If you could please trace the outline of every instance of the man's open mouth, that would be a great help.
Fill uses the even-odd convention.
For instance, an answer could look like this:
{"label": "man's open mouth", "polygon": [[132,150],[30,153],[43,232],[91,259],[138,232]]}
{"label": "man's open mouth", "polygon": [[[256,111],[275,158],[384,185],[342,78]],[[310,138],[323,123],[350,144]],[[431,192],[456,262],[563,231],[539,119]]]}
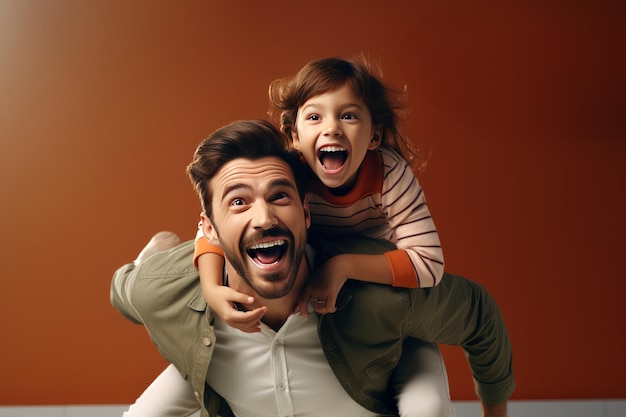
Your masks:
{"label": "man's open mouth", "polygon": [[283,257],[287,250],[288,246],[287,241],[283,239],[277,239],[277,240],[255,244],[246,249],[247,255],[256,262],[260,264],[267,265],[277,262]]}
{"label": "man's open mouth", "polygon": [[347,159],[348,155],[347,150],[343,147],[335,145],[328,145],[320,148],[317,153],[317,157],[323,167],[328,170],[336,170],[342,167],[345,163]]}

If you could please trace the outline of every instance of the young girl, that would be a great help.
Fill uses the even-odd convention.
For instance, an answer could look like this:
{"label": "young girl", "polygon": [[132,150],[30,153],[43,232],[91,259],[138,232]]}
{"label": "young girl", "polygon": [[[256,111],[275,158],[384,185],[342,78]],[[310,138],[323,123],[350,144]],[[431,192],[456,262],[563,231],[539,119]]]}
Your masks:
{"label": "young girl", "polygon": [[[309,233],[310,239],[346,235],[361,235],[393,241],[398,249],[382,255],[341,255],[331,258],[315,272],[299,304],[300,311],[306,315],[308,303],[318,314],[335,312],[337,295],[348,278],[408,288],[425,288],[437,285],[443,274],[444,264],[440,241],[421,187],[408,162],[419,162],[414,148],[402,133],[399,125],[401,102],[369,69],[365,59],[326,58],[309,62],[293,77],[274,81],[269,88],[270,101],[276,111],[280,111],[281,130],[290,137],[309,168],[310,176],[307,196],[312,215],[312,225]],[[230,326],[249,332],[258,332],[264,308],[241,312],[233,307],[251,302],[250,298],[221,285],[223,262],[219,255],[220,249],[211,245],[199,232],[196,242],[196,264],[199,270],[204,297],[213,310]]]}

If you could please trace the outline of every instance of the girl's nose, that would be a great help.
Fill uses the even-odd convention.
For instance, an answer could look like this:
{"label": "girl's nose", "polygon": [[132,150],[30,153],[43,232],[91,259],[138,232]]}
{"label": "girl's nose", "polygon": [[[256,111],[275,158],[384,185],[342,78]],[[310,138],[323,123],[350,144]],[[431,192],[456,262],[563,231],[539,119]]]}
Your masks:
{"label": "girl's nose", "polygon": [[334,119],[327,121],[327,123],[324,130],[324,134],[327,136],[338,136],[342,134],[339,123],[335,120]]}

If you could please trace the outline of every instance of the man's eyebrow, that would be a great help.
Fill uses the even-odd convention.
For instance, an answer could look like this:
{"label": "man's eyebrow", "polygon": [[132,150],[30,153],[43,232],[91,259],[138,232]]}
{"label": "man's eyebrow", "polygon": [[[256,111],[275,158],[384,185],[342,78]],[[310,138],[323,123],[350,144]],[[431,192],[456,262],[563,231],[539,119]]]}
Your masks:
{"label": "man's eyebrow", "polygon": [[223,189],[222,197],[223,196],[225,196],[232,192],[239,190],[248,190],[252,188],[248,185],[243,183],[237,183],[228,186]]}
{"label": "man's eyebrow", "polygon": [[271,186],[274,187],[288,187],[294,190],[298,190],[294,182],[288,179],[284,178],[285,179],[278,179],[274,181],[272,181]]}
{"label": "man's eyebrow", "polygon": [[[223,189],[222,196],[225,196],[232,192],[240,190],[250,190],[253,188],[249,185],[244,183],[238,183],[227,186]],[[282,178],[273,181],[269,184],[271,188],[272,187],[287,187],[297,191],[297,188],[294,182],[286,178]]]}

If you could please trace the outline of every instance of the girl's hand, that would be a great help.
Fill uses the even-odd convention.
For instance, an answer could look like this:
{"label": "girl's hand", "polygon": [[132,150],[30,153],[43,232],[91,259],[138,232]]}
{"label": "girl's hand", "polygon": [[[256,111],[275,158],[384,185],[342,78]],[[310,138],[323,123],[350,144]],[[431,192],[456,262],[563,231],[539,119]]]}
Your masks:
{"label": "girl's hand", "polygon": [[302,315],[308,316],[308,305],[310,304],[313,310],[321,314],[336,312],[336,301],[340,290],[348,278],[347,272],[345,270],[342,254],[329,259],[314,271],[300,297],[298,304],[298,308]]}
{"label": "girl's hand", "polygon": [[254,298],[245,294],[236,291],[230,287],[219,285],[212,285],[207,288],[203,287],[204,296],[212,310],[229,326],[248,333],[260,332],[260,321],[267,309],[263,306],[246,312],[245,305],[254,303]]}

